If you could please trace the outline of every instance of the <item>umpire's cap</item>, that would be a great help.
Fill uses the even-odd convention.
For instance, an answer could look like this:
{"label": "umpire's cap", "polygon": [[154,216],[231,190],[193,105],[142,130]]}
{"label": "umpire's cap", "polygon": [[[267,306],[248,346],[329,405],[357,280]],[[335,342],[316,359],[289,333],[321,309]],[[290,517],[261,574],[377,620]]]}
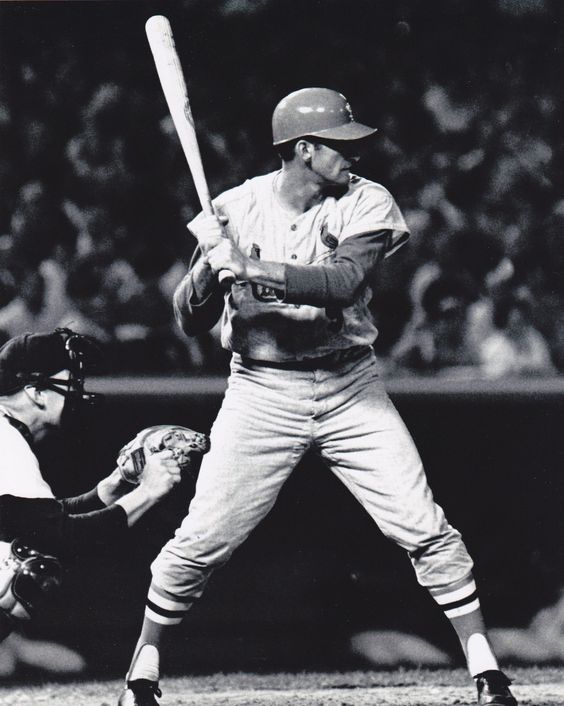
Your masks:
{"label": "umpire's cap", "polygon": [[356,140],[368,137],[374,134],[378,130],[355,121],[348,100],[340,93],[331,89],[314,87],[301,89],[290,94],[280,101],[274,111],[272,119],[273,142],[275,146],[297,138],[310,136],[333,140]]}
{"label": "umpire's cap", "polygon": [[37,384],[47,388],[52,388],[50,376],[62,370],[70,370],[68,389],[84,399],[90,399],[90,395],[83,390],[84,374],[88,371],[95,370],[100,365],[100,352],[96,344],[91,338],[76,333],[66,328],[60,328],[50,333],[29,333],[17,336],[6,342],[0,349],[0,395],[10,395],[31,384]]}

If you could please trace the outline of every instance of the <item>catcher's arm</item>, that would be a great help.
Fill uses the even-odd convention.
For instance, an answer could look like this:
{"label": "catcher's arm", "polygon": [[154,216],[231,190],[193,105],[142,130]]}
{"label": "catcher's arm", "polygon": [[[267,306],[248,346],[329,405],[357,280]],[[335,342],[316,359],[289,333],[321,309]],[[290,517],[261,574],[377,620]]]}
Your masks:
{"label": "catcher's arm", "polygon": [[147,459],[138,485],[128,494],[117,500],[115,504],[121,506],[127,514],[127,522],[130,527],[141,518],[143,514],[170,492],[173,487],[181,481],[181,471],[179,463],[174,457],[172,449],[165,449],[151,455]]}
{"label": "catcher's arm", "polygon": [[44,551],[66,560],[125,538],[129,527],[140,518],[143,513],[159,501],[180,479],[179,464],[166,452],[167,459],[164,463],[158,455],[152,460],[145,480],[136,487],[127,484],[131,490],[128,495],[108,506],[104,505],[95,493],[88,493],[88,504],[84,503],[84,495],[76,505],[74,499],[30,498],[7,495],[0,496],[0,540],[8,541],[15,537],[19,537]]}
{"label": "catcher's arm", "polygon": [[[209,441],[208,436],[184,426],[174,425],[158,425],[144,428],[120,450],[117,461],[117,467],[110,475],[99,482],[95,490],[78,497],[66,501],[66,510],[73,514],[99,509],[99,502],[106,506],[112,506],[121,498],[132,491],[134,487],[140,484],[146,460],[153,454],[164,449],[170,449],[183,474],[190,476],[194,480],[197,473],[197,459],[209,450]],[[146,486],[151,494],[155,493],[153,488]],[[145,482],[151,482],[150,477]]]}
{"label": "catcher's arm", "polygon": [[158,425],[144,429],[119,451],[116,469],[107,477],[99,482],[95,490],[80,496],[62,501],[65,511],[70,515],[69,521],[74,524],[82,518],[84,524],[98,518],[100,514],[120,507],[126,512],[127,526],[131,526],[149,509],[163,498],[181,479],[181,473],[195,481],[197,470],[197,458],[209,450],[209,440],[206,435],[186,427],[175,425]]}
{"label": "catcher's arm", "polygon": [[127,482],[123,476],[120,468],[116,467],[110,475],[100,481],[94,489],[88,492],[78,496],[61,500],[65,511],[70,515],[75,516],[94,512],[115,505],[118,500],[128,494],[133,490],[134,486],[131,482]]}
{"label": "catcher's arm", "polygon": [[[148,449],[148,455],[135,477],[135,469],[127,466],[127,453],[120,453],[120,459],[125,468],[120,466],[94,490],[77,497],[58,500],[51,498],[30,498],[0,495],[0,539],[5,540],[20,537],[58,556],[67,558],[124,536],[128,529],[150,508],[162,499],[181,479],[182,458],[176,458],[174,449],[163,444],[158,446],[151,443]],[[136,447],[134,440],[123,449],[134,451]],[[172,435],[160,433],[167,444]],[[149,439],[155,439],[155,434],[150,434]]]}
{"label": "catcher's arm", "polygon": [[115,502],[127,511],[129,525],[133,524],[142,514],[165,495],[181,478],[181,473],[195,480],[197,472],[194,460],[209,450],[209,440],[206,435],[186,427],[171,425],[159,425],[145,428],[120,451],[117,462],[122,478],[128,483],[135,487],[134,491]]}
{"label": "catcher's arm", "polygon": [[97,485],[95,491],[97,498],[106,506],[110,506],[116,503],[116,501],[132,491],[133,486],[124,479],[118,467],[116,467],[110,475],[100,481]]}

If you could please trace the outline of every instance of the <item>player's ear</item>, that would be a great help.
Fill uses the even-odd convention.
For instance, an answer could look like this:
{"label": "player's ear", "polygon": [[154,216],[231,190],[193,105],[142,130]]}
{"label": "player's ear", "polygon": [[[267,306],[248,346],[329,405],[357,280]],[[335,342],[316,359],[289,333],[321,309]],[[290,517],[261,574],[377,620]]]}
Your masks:
{"label": "player's ear", "polygon": [[306,140],[301,139],[297,141],[295,148],[296,153],[304,162],[309,163],[311,160],[314,147],[312,143]]}
{"label": "player's ear", "polygon": [[42,390],[36,386],[32,385],[27,385],[24,389],[24,391],[29,398],[35,405],[43,408],[45,405],[45,398]]}

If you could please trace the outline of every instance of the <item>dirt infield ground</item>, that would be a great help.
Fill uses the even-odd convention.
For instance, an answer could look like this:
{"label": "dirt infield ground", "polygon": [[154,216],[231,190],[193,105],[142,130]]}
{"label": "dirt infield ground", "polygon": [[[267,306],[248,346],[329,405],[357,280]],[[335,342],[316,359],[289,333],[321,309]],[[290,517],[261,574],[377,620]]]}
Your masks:
{"label": "dirt infield ground", "polygon": [[[267,675],[235,674],[174,678],[164,680],[162,706],[410,706],[443,706],[447,705],[468,706],[475,704],[474,690],[463,670],[445,670],[435,671],[402,669],[392,672],[373,672],[278,674]],[[86,681],[64,684],[48,684],[29,686],[17,685],[0,687],[0,704],[50,704],[54,706],[115,706],[122,685],[120,681],[95,682]],[[514,691],[521,706],[564,706],[564,669],[539,669],[509,669],[515,683]]]}

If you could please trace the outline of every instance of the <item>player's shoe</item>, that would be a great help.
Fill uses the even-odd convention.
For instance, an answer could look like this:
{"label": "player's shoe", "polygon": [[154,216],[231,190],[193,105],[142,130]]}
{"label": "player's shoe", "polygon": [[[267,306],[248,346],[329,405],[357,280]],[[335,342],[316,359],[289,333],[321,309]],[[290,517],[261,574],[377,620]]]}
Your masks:
{"label": "player's shoe", "polygon": [[511,681],[504,673],[498,670],[489,670],[474,676],[478,693],[478,706],[518,706],[517,701],[513,696],[509,688]]}
{"label": "player's shoe", "polygon": [[160,698],[162,694],[158,686],[157,682],[150,681],[145,679],[136,679],[138,680],[127,681],[126,686],[119,698],[118,702],[118,706],[159,706],[155,696]]}

